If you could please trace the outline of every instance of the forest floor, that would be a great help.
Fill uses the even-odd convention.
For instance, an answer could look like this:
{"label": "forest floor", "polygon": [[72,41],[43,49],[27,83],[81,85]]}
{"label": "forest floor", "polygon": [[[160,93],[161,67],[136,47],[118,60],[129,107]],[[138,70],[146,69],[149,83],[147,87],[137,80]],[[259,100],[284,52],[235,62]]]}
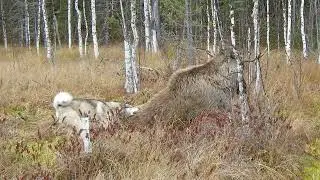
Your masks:
{"label": "forest floor", "polygon": [[[142,66],[154,69],[157,73],[147,72],[142,78],[142,89],[137,95],[128,95],[124,92],[123,53],[120,46],[114,46],[101,49],[101,58],[96,60],[91,57],[79,59],[77,49],[59,49],[55,57],[56,63],[54,67],[45,61],[45,56],[37,56],[35,50],[29,51],[23,48],[10,49],[6,52],[1,48],[0,59],[0,179],[45,177],[59,179],[196,179],[320,179],[320,130],[320,66],[314,63],[316,58],[311,57],[307,60],[303,60],[300,54],[295,54],[294,63],[290,66],[285,63],[285,57],[283,52],[272,51],[268,59],[265,54],[262,61],[266,99],[254,117],[255,122],[267,122],[274,120],[273,124],[255,127],[259,135],[243,139],[233,132],[236,128],[232,127],[226,128],[224,133],[212,134],[200,127],[202,123],[206,123],[202,114],[197,117],[188,130],[169,130],[159,126],[155,126],[149,131],[129,131],[120,127],[115,132],[103,134],[93,138],[93,154],[87,155],[82,153],[80,144],[76,137],[68,138],[63,131],[52,125],[54,111],[52,105],[52,100],[56,93],[63,90],[70,92],[75,96],[128,102],[134,105],[145,103],[153,95],[165,86],[170,74],[169,65],[173,57],[161,55],[155,55],[139,53],[140,62]],[[214,119],[225,118],[218,110],[214,112],[204,112],[206,118],[210,116]],[[269,110],[264,110],[267,104]]]}

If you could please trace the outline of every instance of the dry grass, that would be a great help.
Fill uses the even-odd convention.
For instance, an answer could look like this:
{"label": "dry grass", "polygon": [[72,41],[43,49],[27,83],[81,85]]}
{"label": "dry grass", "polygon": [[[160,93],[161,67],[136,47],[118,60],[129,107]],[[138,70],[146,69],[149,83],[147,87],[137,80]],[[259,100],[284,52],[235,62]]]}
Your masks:
{"label": "dry grass", "polygon": [[[112,100],[128,101],[137,104],[143,103],[164,86],[167,69],[170,59],[164,60],[158,55],[140,53],[140,61],[143,66],[150,67],[160,72],[161,78],[152,78],[147,74],[142,78],[143,88],[139,94],[128,96],[123,90],[123,57],[121,48],[117,46],[101,49],[101,59],[95,61],[89,53],[89,58],[79,59],[77,55],[77,49],[59,49],[55,57],[56,65],[52,66],[45,62],[44,56],[37,57],[35,52],[17,48],[0,53],[0,151],[2,155],[0,162],[0,173],[2,177],[12,178],[17,177],[21,178],[52,177],[59,179],[86,179],[98,177],[102,179],[299,179],[303,174],[303,164],[301,160],[306,155],[304,151],[306,144],[316,136],[314,132],[315,122],[320,116],[320,82],[320,67],[311,62],[304,62],[302,67],[303,73],[300,99],[298,98],[292,84],[293,80],[293,70],[280,61],[285,60],[279,52],[273,52],[269,65],[268,77],[265,81],[266,91],[269,98],[269,103],[262,103],[275,108],[263,108],[261,112],[253,114],[253,122],[248,138],[240,136],[241,128],[237,117],[232,116],[230,120],[223,112],[218,111],[214,113],[203,112],[193,121],[187,129],[166,129],[160,124],[145,132],[128,130],[122,127],[118,128],[115,132],[98,132],[93,136],[94,144],[94,152],[90,155],[81,154],[81,145],[76,137],[66,140],[65,135],[54,127],[50,127],[52,110],[51,103],[53,96],[60,90],[69,91],[76,96]],[[293,130],[288,120],[294,120],[296,125]]]}

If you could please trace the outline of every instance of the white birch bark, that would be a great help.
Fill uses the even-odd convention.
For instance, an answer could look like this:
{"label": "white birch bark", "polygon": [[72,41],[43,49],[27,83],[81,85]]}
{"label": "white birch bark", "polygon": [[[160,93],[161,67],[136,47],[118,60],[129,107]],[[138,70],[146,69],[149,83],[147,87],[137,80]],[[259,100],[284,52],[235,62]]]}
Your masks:
{"label": "white birch bark", "polygon": [[131,0],[131,27],[133,35],[133,41],[131,53],[132,53],[131,58],[132,77],[133,85],[133,93],[134,93],[138,92],[139,88],[138,76],[137,72],[136,59],[136,54],[139,42],[139,38],[137,29],[136,24],[136,0]]}
{"label": "white birch bark", "polygon": [[[317,39],[317,46],[318,54],[317,63],[320,64],[320,34],[319,30],[320,22],[319,23],[320,19],[319,16],[316,16],[316,23]],[[316,14],[320,13],[318,11],[317,5],[318,5],[316,0],[314,2],[315,10],[315,14]]]}
{"label": "white birch bark", "polygon": [[52,63],[53,63],[52,58],[53,58],[52,47],[51,41],[50,38],[50,32],[48,24],[47,12],[46,7],[46,0],[42,0],[42,8],[44,24],[45,37],[47,53],[47,59]]}
{"label": "white birch bark", "polygon": [[98,58],[99,56],[99,50],[97,37],[96,22],[96,15],[95,4],[95,0],[91,0],[91,5],[92,21],[92,34],[93,40],[94,52],[95,58]]}
{"label": "white birch bark", "polygon": [[256,76],[255,89],[255,93],[257,96],[260,92],[262,88],[261,70],[260,65],[259,56],[260,52],[259,37],[259,24],[258,24],[259,0],[253,0],[254,3],[252,17],[253,17],[254,31],[254,55],[256,63]]}
{"label": "white birch bark", "polygon": [[58,41],[59,46],[61,49],[62,46],[60,37],[59,28],[58,22],[55,14],[54,13],[53,17],[55,28],[56,38]]}
{"label": "white birch bark", "polygon": [[158,4],[157,6],[158,1],[157,0],[153,0],[152,11],[152,51],[154,52],[158,52],[159,49],[158,44],[157,34],[156,23],[156,18],[157,18],[155,13],[156,13],[157,10],[158,12]]}
{"label": "white birch bark", "polygon": [[235,57],[237,65],[238,74],[237,81],[238,79],[239,90],[239,94],[241,113],[242,121],[245,125],[247,128],[249,119],[248,113],[249,115],[249,109],[247,95],[244,88],[243,68],[243,64],[240,59],[238,53],[236,49],[236,42],[234,28],[235,21],[234,20],[234,11],[232,5],[230,5],[230,16],[231,24],[230,29],[231,37],[231,41],[233,53]]}
{"label": "white birch bark", "polygon": [[72,44],[72,37],[71,22],[71,11],[72,5],[71,0],[68,0],[68,45],[69,49],[71,48]]}
{"label": "white birch bark", "polygon": [[[215,2],[215,0],[213,0],[213,4],[214,12],[213,12],[215,15],[215,26],[218,27],[218,31],[220,37],[221,49],[224,50],[225,50],[224,38],[222,33],[222,29],[223,29],[219,19],[217,8]],[[215,36],[217,36],[217,34],[218,33],[214,34],[214,39],[218,39]],[[216,32],[217,32],[217,31],[214,31]],[[215,42],[214,43],[215,45]]]}
{"label": "white birch bark", "polygon": [[215,54],[217,53],[217,22],[216,13],[217,15],[216,9],[215,0],[211,0],[211,4],[212,16],[213,34],[213,45],[212,49],[214,55]]}
{"label": "white birch bark", "polygon": [[270,53],[270,24],[269,9],[269,0],[267,0],[267,54],[269,57]]}
{"label": "white birch bark", "polygon": [[9,49],[8,48],[7,38],[6,25],[6,21],[4,16],[3,1],[3,0],[0,1],[1,5],[0,3],[1,13],[2,29],[3,33],[3,37],[5,50]]}
{"label": "white birch bark", "polygon": [[37,20],[37,29],[36,40],[36,44],[37,54],[39,57],[40,53],[40,43],[41,27],[40,29],[41,25],[41,0],[38,0],[38,5]]}
{"label": "white birch bark", "polygon": [[146,51],[150,51],[151,49],[150,31],[150,16],[149,7],[151,7],[150,4],[150,0],[144,0],[144,15],[145,21],[144,19],[145,29],[145,45]]}
{"label": "white birch bark", "polygon": [[[209,5],[209,1],[207,0],[206,12],[207,16],[207,51],[209,52],[211,51],[210,48],[210,24],[211,20],[210,20]],[[210,55],[208,55],[208,60],[210,60]],[[213,53],[213,49],[212,48],[212,53]]]}
{"label": "white birch bark", "polygon": [[75,8],[77,13],[78,19],[78,23],[77,27],[78,33],[78,44],[80,57],[83,57],[83,46],[82,33],[81,28],[82,24],[81,21],[82,23],[81,11],[79,9],[79,3],[78,1],[80,0],[75,0]]}
{"label": "white birch bark", "polygon": [[283,14],[283,28],[284,42],[286,48],[287,40],[287,17],[286,6],[284,2],[284,0],[280,1],[282,2]]}
{"label": "white birch bark", "polygon": [[26,44],[30,50],[31,47],[30,46],[30,19],[28,9],[28,2],[29,1],[25,0],[25,22],[26,34],[26,38],[25,36],[26,40]]}
{"label": "white birch bark", "polygon": [[287,32],[286,36],[287,34],[286,41],[287,39],[286,46],[286,51],[287,59],[287,63],[290,63],[291,59],[291,31],[292,25],[291,21],[292,11],[292,7],[291,0],[288,0],[288,4],[287,21]]}
{"label": "white birch bark", "polygon": [[301,24],[301,29],[300,27],[301,31],[302,42],[303,48],[303,55],[305,59],[306,59],[308,55],[307,54],[306,36],[304,26],[304,0],[301,0],[300,12]]}
{"label": "white birch bark", "polygon": [[84,48],[84,55],[87,56],[87,47],[88,33],[89,33],[88,28],[88,24],[86,16],[86,9],[85,0],[83,0],[83,14],[85,26],[85,33]]}

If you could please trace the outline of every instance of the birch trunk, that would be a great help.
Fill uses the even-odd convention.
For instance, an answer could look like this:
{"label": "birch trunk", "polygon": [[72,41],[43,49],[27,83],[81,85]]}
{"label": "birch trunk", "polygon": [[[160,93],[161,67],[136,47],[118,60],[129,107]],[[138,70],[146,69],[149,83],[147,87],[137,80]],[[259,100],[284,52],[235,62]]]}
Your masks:
{"label": "birch trunk", "polygon": [[234,28],[235,21],[234,20],[234,11],[232,5],[230,5],[230,16],[231,24],[230,29],[231,37],[231,41],[233,53],[237,64],[238,76],[237,78],[239,87],[239,96],[241,108],[241,113],[242,121],[245,126],[245,128],[247,128],[249,120],[249,115],[248,117],[249,111],[248,100],[247,95],[244,88],[243,68],[243,64],[240,59],[238,53],[236,49],[236,44]]}
{"label": "birch trunk", "polygon": [[53,63],[53,59],[52,46],[50,38],[50,31],[48,23],[47,13],[46,6],[46,0],[42,0],[42,8],[44,24],[45,37],[47,53],[47,59],[52,63]]}
{"label": "birch trunk", "polygon": [[157,22],[158,20],[156,19],[160,17],[157,16],[158,10],[158,0],[153,0],[152,9],[152,51],[154,52],[158,52],[159,48],[158,45],[158,41],[157,37],[158,37],[157,33],[159,33],[157,29]]}
{"label": "birch trunk", "polygon": [[68,0],[68,45],[69,49],[71,48],[72,44],[72,37],[71,22],[71,11],[72,9],[71,0]]}
{"label": "birch trunk", "polygon": [[59,32],[59,27],[57,19],[55,14],[54,13],[53,18],[55,26],[56,39],[58,40],[59,47],[61,48],[62,47],[61,40]]}
{"label": "birch trunk", "polygon": [[[213,5],[215,16],[215,20],[216,24],[218,27],[218,32],[220,37],[221,49],[224,50],[225,50],[224,37],[222,31],[223,27],[222,29],[222,25],[219,19],[217,8],[215,2],[215,0],[213,0],[214,5]],[[215,37],[214,39],[216,39]]]}
{"label": "birch trunk", "polygon": [[287,22],[287,34],[286,41],[287,39],[286,47],[287,63],[290,63],[291,61],[291,30],[292,26],[291,21],[291,15],[292,7],[291,0],[288,0],[288,5]]}
{"label": "birch trunk", "polygon": [[307,51],[306,38],[304,26],[304,0],[301,0],[300,14],[301,22],[301,29],[300,27],[301,31],[302,42],[303,48],[303,55],[305,59],[306,59],[308,55],[307,56]]}
{"label": "birch trunk", "polygon": [[26,37],[25,35],[26,41],[26,47],[27,45],[29,49],[31,48],[30,45],[30,19],[28,9],[28,2],[29,1],[25,0],[25,23]]}
{"label": "birch trunk", "polygon": [[81,21],[82,23],[81,11],[79,10],[79,6],[77,5],[79,5],[78,1],[80,0],[75,0],[75,8],[77,13],[78,19],[78,23],[77,27],[78,33],[78,40],[79,52],[81,59],[83,56],[83,46],[82,33],[81,28],[82,24]]}
{"label": "birch trunk", "polygon": [[97,37],[96,22],[96,15],[95,4],[95,0],[91,0],[91,4],[92,20],[92,34],[93,40],[94,52],[95,58],[98,58],[99,56],[99,50]]}
{"label": "birch trunk", "polygon": [[269,0],[267,0],[267,54],[269,57],[270,53],[270,24],[269,9]]}
{"label": "birch trunk", "polygon": [[195,62],[194,63],[193,52],[193,41],[192,34],[191,17],[191,13],[190,0],[185,0],[185,22],[186,26],[187,40],[188,47],[187,49],[188,63],[189,65],[193,65]]}
{"label": "birch trunk", "polygon": [[3,37],[5,50],[6,50],[8,49],[7,40],[6,26],[6,22],[4,14],[3,4],[3,0],[0,1],[1,5],[0,3],[1,13],[2,29],[3,33]]}
{"label": "birch trunk", "polygon": [[217,52],[217,22],[216,13],[217,15],[216,9],[215,0],[211,0],[211,5],[212,15],[213,31],[213,49],[212,47],[213,54],[216,54]]}
{"label": "birch trunk", "polygon": [[[211,19],[210,21],[209,6],[209,1],[207,0],[206,12],[207,16],[207,51],[210,52],[210,25]],[[210,59],[210,55],[208,55],[208,62]],[[211,50],[213,51],[213,49]],[[213,53],[215,52],[211,52]]]}
{"label": "birch trunk", "polygon": [[146,51],[150,51],[151,49],[150,31],[150,14],[149,10],[150,4],[150,0],[144,0],[144,14],[145,22],[144,20],[145,28],[145,45]]}
{"label": "birch trunk", "polygon": [[38,0],[38,5],[37,20],[37,29],[36,44],[37,54],[39,57],[40,53],[40,43],[41,27],[40,29],[41,25],[41,0]]}
{"label": "birch trunk", "polygon": [[316,32],[317,36],[317,48],[318,54],[317,63],[320,64],[320,34],[319,30],[320,22],[319,23],[320,19],[317,15],[319,13],[318,10],[318,4],[317,0],[315,0],[315,6],[316,22],[316,30],[317,34]]}
{"label": "birch trunk", "polygon": [[83,14],[85,26],[85,31],[86,35],[85,33],[84,49],[84,55],[87,56],[87,47],[88,33],[89,33],[88,28],[88,24],[86,16],[86,9],[85,0],[83,0]]}
{"label": "birch trunk", "polygon": [[284,43],[286,48],[287,40],[287,18],[286,13],[287,15],[286,8],[286,3],[285,5],[284,0],[280,1],[282,2],[283,14],[283,27]]}
{"label": "birch trunk", "polygon": [[256,76],[255,89],[255,93],[257,97],[262,88],[262,84],[260,63],[259,56],[260,52],[259,37],[259,31],[258,16],[259,0],[253,0],[254,3],[252,17],[253,17],[254,31],[254,54],[256,65]]}
{"label": "birch trunk", "polygon": [[136,54],[139,42],[139,38],[137,29],[136,24],[136,0],[131,0],[131,27],[133,35],[133,41],[131,53],[132,53],[131,58],[132,77],[133,85],[133,93],[134,93],[138,92],[139,88],[139,84],[137,71],[136,60],[137,58]]}

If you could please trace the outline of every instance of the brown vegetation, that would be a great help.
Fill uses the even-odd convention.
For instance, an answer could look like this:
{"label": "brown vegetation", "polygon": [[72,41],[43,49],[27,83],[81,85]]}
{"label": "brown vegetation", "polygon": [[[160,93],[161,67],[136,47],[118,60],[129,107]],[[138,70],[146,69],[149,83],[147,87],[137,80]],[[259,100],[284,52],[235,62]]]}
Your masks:
{"label": "brown vegetation", "polygon": [[[16,49],[0,53],[0,151],[2,155],[0,161],[0,178],[20,178],[33,179],[37,177],[61,179],[86,179],[98,177],[102,179],[263,179],[300,179],[304,173],[304,164],[302,160],[307,156],[305,145],[318,136],[314,129],[320,116],[319,75],[319,68],[310,62],[304,62],[302,67],[303,73],[300,100],[295,94],[291,68],[282,63],[285,59],[276,52],[272,52],[269,65],[268,78],[264,80],[268,99],[259,103],[260,108],[253,108],[251,130],[248,137],[239,136],[241,127],[235,106],[233,113],[212,108],[201,108],[201,102],[196,100],[197,94],[202,96],[211,91],[195,92],[193,102],[182,99],[172,102],[172,97],[179,97],[171,93],[171,98],[161,99],[169,113],[163,114],[155,112],[157,118],[168,117],[170,121],[157,121],[156,125],[145,131],[128,130],[120,124],[112,131],[93,130],[91,135],[93,140],[93,153],[88,155],[82,153],[81,141],[75,135],[68,141],[62,129],[49,126],[52,122],[51,116],[54,112],[52,107],[52,99],[58,90],[70,91],[76,96],[110,100],[128,101],[138,105],[146,102],[163,87],[168,92],[184,93],[188,94],[186,86],[191,86],[190,91],[197,86],[185,83],[180,87],[172,80],[178,78],[179,82],[189,82],[189,79],[179,78],[179,72],[169,82],[170,86],[166,88],[164,80],[155,81],[143,78],[143,88],[139,94],[128,96],[123,92],[122,55],[120,47],[111,47],[102,51],[103,62],[87,59],[79,60],[75,55],[78,51],[60,50],[56,54],[57,64],[53,67],[24,49]],[[166,72],[166,63],[153,56],[141,61],[143,65],[161,72]],[[201,87],[212,88],[211,84],[204,83]],[[183,122],[181,128],[173,128],[179,122]],[[184,103],[199,104],[192,108]],[[206,98],[203,103],[210,103]],[[180,116],[169,117],[173,114]]]}

